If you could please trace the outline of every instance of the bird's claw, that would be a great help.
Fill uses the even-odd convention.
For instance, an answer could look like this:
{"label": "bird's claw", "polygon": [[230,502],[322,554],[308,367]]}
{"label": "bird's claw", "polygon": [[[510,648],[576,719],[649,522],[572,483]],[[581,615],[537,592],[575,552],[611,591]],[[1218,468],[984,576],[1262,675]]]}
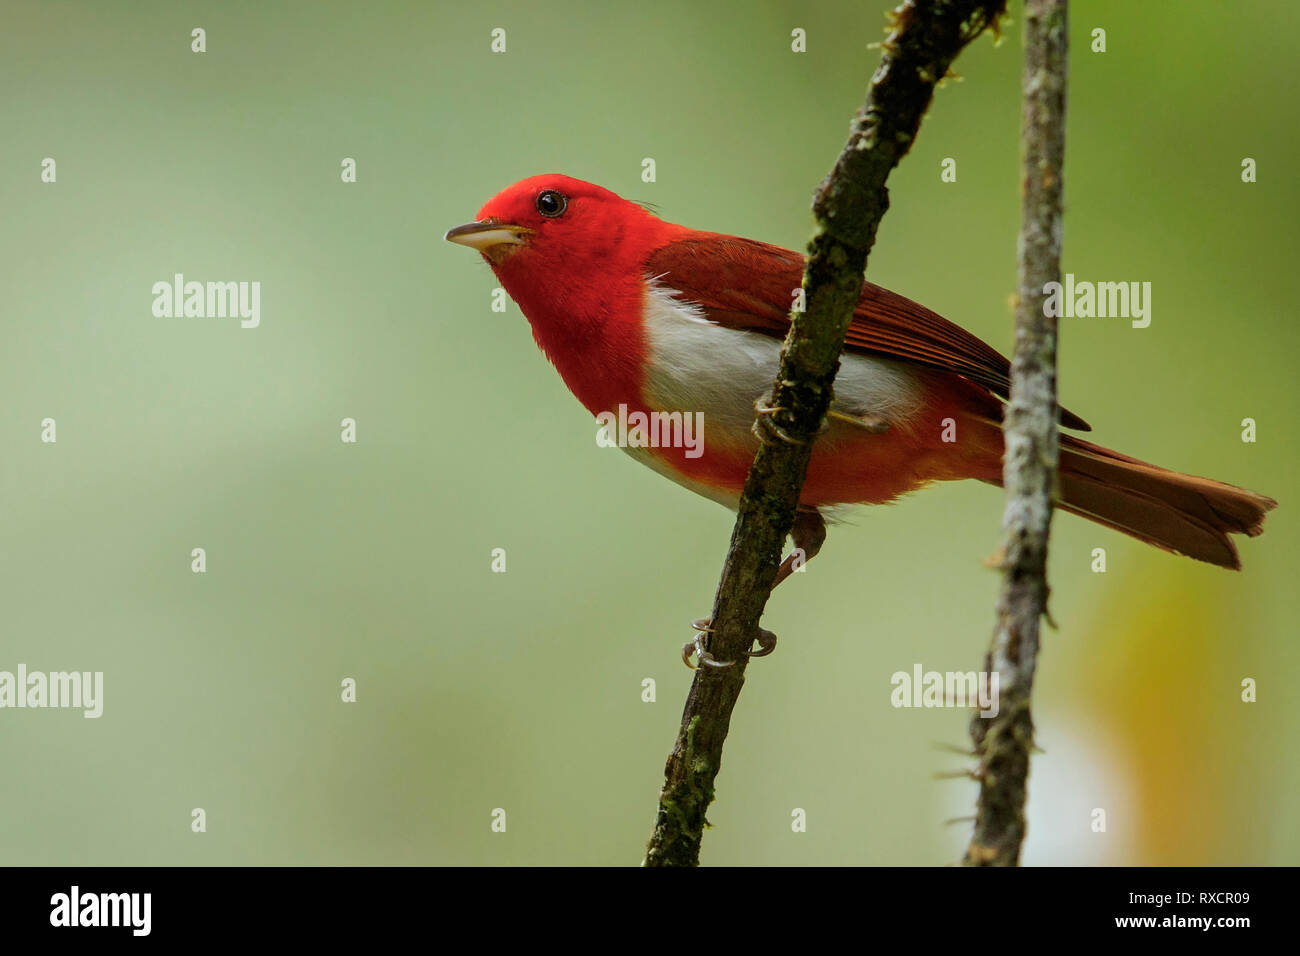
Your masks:
{"label": "bird's claw", "polygon": [[763,437],[760,427],[771,435],[788,444],[797,445],[805,445],[809,443],[793,436],[783,428],[777,424],[773,416],[778,412],[788,410],[782,407],[770,404],[770,395],[764,395],[755,401],[754,406],[757,417],[751,430],[761,441]]}
{"label": "bird's claw", "polygon": [[687,667],[693,670],[697,669],[697,665],[692,662],[692,657],[697,657],[700,665],[719,669],[734,666],[734,661],[717,661],[704,646],[705,635],[712,634],[711,619],[697,619],[691,622],[692,627],[697,632],[692,640],[683,645],[682,652],[682,658]]}
{"label": "bird's claw", "polygon": [[[692,657],[698,658],[699,665],[719,669],[734,666],[735,661],[718,661],[704,646],[705,637],[713,632],[710,619],[696,619],[691,625],[697,632],[693,639],[682,646],[682,658],[687,667],[694,670],[699,666],[692,662]],[[760,628],[756,640],[759,649],[749,651],[747,656],[754,657],[767,656],[774,651],[778,637],[771,631]]]}
{"label": "bird's claw", "polygon": [[749,657],[758,657],[770,655],[775,649],[777,642],[777,636],[772,632],[760,627],[756,641],[760,649],[755,650],[751,649],[749,652]]}

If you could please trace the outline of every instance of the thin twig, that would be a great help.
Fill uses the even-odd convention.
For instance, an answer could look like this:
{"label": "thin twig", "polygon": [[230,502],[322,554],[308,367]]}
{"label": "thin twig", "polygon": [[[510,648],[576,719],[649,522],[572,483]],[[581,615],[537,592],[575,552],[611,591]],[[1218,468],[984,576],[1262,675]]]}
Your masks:
{"label": "thin twig", "polygon": [[775,579],[781,548],[792,527],[813,441],[829,407],[844,337],[861,292],[866,260],[888,202],[886,177],[911,147],[936,86],[960,51],[1002,14],[1006,0],[908,0],[894,11],[881,61],[843,151],[813,200],[817,226],[803,280],[808,311],[793,314],[770,404],[776,410],[770,419],[792,441],[764,439],[750,470],[714,604],[710,650],[717,659],[734,661],[732,668],[698,671],[688,696],[678,737],[668,761],[654,830],[647,847],[646,865],[698,865],[701,841],[733,709],[744,681],[747,652],[758,634],[758,624]]}
{"label": "thin twig", "polygon": [[1056,383],[1057,320],[1044,309],[1046,283],[1060,281],[1067,52],[1067,0],[1026,0],[1022,127],[1023,209],[1020,240],[1016,341],[1012,365],[1010,398],[1004,415],[1006,507],[1003,520],[1002,563],[1004,578],[986,670],[999,672],[1000,701],[996,718],[973,717],[970,731],[980,760],[980,786],[974,832],[963,862],[967,865],[1017,866],[1026,828],[1024,811],[1033,729],[1030,701],[1039,643],[1039,628],[1047,603],[1046,560],[1058,455]]}

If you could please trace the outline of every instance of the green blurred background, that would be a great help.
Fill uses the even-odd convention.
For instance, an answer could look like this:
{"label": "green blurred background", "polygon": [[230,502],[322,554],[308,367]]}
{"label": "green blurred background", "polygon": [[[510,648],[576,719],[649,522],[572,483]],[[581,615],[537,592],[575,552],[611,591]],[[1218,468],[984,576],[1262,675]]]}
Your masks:
{"label": "green blurred background", "polygon": [[[640,861],[690,675],[677,658],[690,619],[708,612],[733,517],[592,440],[596,428],[539,353],[516,306],[491,312],[492,275],[476,255],[440,239],[509,182],[559,170],[656,204],[667,219],[801,248],[810,234],[809,197],[837,154],[878,57],[885,3],[444,4],[7,2],[0,44],[2,384],[0,669],[104,670],[105,712],[0,710],[0,857],[13,864],[634,864]],[[1277,71],[1293,61],[1300,11],[1293,3],[1089,3],[1073,11],[1064,267],[1082,279],[1152,281],[1153,324],[1141,331],[1116,318],[1064,321],[1062,399],[1093,422],[1100,442],[1171,467],[1242,484],[1283,502],[1235,574],[1168,555],[1064,514],[1055,523],[1051,568],[1054,618],[1041,659],[1026,863],[1297,863],[1298,726],[1296,384],[1297,133],[1293,92]],[[891,673],[979,668],[990,630],[998,578],[979,563],[997,544],[1002,498],[986,485],[937,485],[893,506],[855,511],[808,571],[776,593],[765,622],[783,637],[778,654],[753,666],[732,727],[702,861],[714,864],[943,864],[960,858],[975,786],[935,777],[968,764],[940,747],[966,743],[967,711],[892,709]],[[1001,45],[984,36],[962,56],[899,171],[868,274],[1009,350],[1018,212],[1019,10],[1015,4]],[[155,319],[150,286],[177,271],[194,280],[261,280],[262,327],[243,331],[233,319]],[[1259,702],[1240,703],[1242,678],[1259,680]],[[1258,160],[1258,183],[1240,182],[1242,157]],[[339,182],[342,158],[357,159],[358,183]],[[341,418],[357,419],[357,444],[340,442]],[[57,184],[40,183],[42,158],[57,159]],[[1092,548],[1108,550],[1108,573],[1090,572]],[[493,27],[507,30],[507,53],[488,51]],[[1258,420],[1258,443],[1240,441],[1242,418]],[[193,547],[207,549],[207,574],[190,572]],[[1107,53],[1089,52],[1092,28],[1107,30]],[[207,30],[207,53],[190,52],[191,28]],[[958,182],[940,182],[942,158],[957,159]],[[357,679],[358,702],[340,702],[342,678]],[[44,417],[57,419],[57,444],[39,441]],[[491,573],[491,549],[507,549],[507,573]],[[794,27],[807,30],[807,54],[789,50]],[[657,183],[640,181],[642,158],[657,160]],[[192,808],[207,811],[207,833],[191,833]],[[790,831],[794,807],[808,811],[807,833]],[[1091,832],[1094,807],[1107,810],[1108,832]],[[644,678],[657,680],[657,702],[641,701]],[[506,833],[489,828],[496,807],[507,810]]]}

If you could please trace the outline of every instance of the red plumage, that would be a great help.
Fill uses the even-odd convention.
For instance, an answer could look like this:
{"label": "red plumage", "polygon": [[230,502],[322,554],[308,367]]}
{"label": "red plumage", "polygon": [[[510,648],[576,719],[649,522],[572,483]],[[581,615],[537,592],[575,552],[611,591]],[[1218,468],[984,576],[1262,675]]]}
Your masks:
{"label": "red plumage", "polygon": [[[484,204],[478,221],[448,232],[448,238],[479,249],[530,322],[536,340],[577,398],[595,415],[620,407],[643,412],[702,412],[713,433],[697,458],[680,446],[651,449],[646,462],[702,494],[735,505],[758,443],[748,430],[753,403],[776,376],[776,350],[788,329],[792,294],[801,284],[804,260],[799,254],[768,244],[674,225],[600,187],[567,177],[550,174],[520,181]],[[1001,480],[1001,401],[1009,391],[1009,362],[985,342],[917,303],[866,282],[846,340],[830,426],[815,444],[801,503],[806,508],[888,501],[933,481],[972,478],[996,484]],[[1059,506],[1163,548],[1227,567],[1240,567],[1230,534],[1258,534],[1274,500],[1230,485],[1163,469],[1069,436],[1062,436]],[[1089,430],[1082,418],[1062,409],[1063,427]]]}

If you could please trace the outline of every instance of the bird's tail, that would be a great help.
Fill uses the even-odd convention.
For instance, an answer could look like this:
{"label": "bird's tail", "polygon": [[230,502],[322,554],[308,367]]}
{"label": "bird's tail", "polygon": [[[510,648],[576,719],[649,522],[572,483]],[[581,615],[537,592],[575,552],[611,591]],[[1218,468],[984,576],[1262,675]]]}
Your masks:
{"label": "bird's tail", "polygon": [[1064,434],[1060,442],[1058,507],[1125,533],[1160,548],[1231,569],[1242,567],[1230,534],[1260,535],[1265,514],[1278,503],[1263,495],[1217,481],[1171,471]]}

